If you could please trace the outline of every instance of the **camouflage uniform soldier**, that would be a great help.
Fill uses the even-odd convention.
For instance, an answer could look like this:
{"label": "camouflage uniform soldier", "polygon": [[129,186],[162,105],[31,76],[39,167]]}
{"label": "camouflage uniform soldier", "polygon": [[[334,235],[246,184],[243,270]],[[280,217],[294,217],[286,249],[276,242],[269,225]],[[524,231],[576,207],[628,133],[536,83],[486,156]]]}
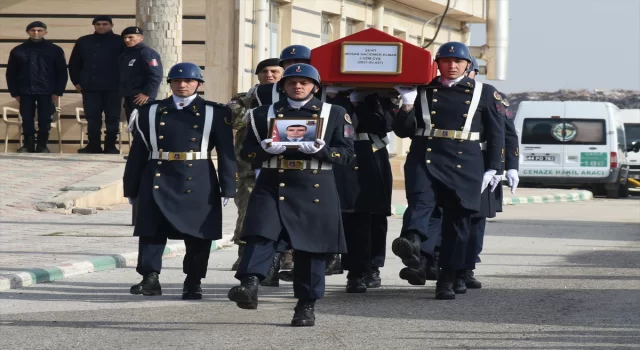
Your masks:
{"label": "camouflage uniform soldier", "polygon": [[[247,111],[251,108],[254,95],[258,85],[256,85],[246,93],[239,93],[234,96],[228,104],[232,111],[232,126],[236,134],[234,140],[236,160],[238,170],[237,177],[237,193],[234,201],[238,209],[238,216],[233,238],[234,243],[238,245],[238,258],[232,267],[233,272],[237,270],[239,262],[243,252],[244,242],[239,239],[240,234],[242,231],[243,223],[250,194],[255,184],[255,172],[251,165],[240,158],[240,151],[245,137],[246,129],[246,123],[243,119]],[[273,58],[261,61],[256,68],[256,74],[258,77],[260,84],[268,84],[277,82],[282,76],[282,69],[279,65],[279,59]]]}

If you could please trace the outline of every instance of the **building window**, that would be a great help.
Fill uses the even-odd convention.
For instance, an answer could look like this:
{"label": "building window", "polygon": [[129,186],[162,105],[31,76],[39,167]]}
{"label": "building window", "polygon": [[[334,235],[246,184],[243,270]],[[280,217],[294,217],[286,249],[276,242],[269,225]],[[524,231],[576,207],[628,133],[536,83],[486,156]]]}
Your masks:
{"label": "building window", "polygon": [[354,34],[356,31],[356,25],[355,20],[347,18],[346,21],[345,34],[348,35]]}
{"label": "building window", "polygon": [[269,36],[269,57],[279,57],[280,53],[279,36],[279,5],[277,2],[271,1],[269,3],[269,23],[267,24],[268,28]]}
{"label": "building window", "polygon": [[407,35],[406,32],[399,30],[393,30],[393,34],[394,36],[403,40],[405,40],[407,39]]}
{"label": "building window", "polygon": [[422,47],[424,45],[423,38],[424,37],[418,36],[417,37],[417,46]]}
{"label": "building window", "polygon": [[321,43],[322,45],[327,43],[331,41],[332,37],[332,30],[331,21],[329,15],[326,13],[322,13],[321,26]]}

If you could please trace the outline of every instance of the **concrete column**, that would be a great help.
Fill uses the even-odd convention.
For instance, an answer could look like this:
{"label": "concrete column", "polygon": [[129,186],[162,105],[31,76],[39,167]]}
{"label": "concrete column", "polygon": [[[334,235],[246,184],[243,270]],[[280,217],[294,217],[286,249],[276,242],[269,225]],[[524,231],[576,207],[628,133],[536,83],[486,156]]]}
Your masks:
{"label": "concrete column", "polygon": [[373,10],[373,21],[376,29],[383,31],[384,21],[384,0],[375,0],[375,2]]}
{"label": "concrete column", "polygon": [[293,4],[293,0],[292,3],[284,3],[280,5],[279,12],[280,10],[279,24],[280,32],[279,30],[280,40],[280,46],[279,51],[281,51],[286,47],[292,45],[292,38]]}
{"label": "concrete column", "polygon": [[239,42],[236,38],[238,30],[238,13],[235,1],[219,0],[210,0],[206,2],[205,13],[206,18],[205,33],[206,49],[205,56],[205,88],[206,98],[220,103],[227,103],[237,89],[238,68],[237,63]]}
{"label": "concrete column", "polygon": [[[136,24],[144,30],[145,44],[157,51],[161,58],[163,69],[163,79],[165,79],[170,68],[175,64],[182,61],[182,19],[183,13],[182,8],[183,0],[136,0]],[[170,89],[167,83],[162,83],[160,86],[157,99],[163,99],[170,95]]]}

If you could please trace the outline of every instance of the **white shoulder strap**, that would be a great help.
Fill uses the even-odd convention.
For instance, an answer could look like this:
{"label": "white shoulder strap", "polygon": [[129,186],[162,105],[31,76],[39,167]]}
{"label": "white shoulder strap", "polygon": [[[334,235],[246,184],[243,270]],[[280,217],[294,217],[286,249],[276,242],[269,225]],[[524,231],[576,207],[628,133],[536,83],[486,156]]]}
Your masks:
{"label": "white shoulder strap", "polygon": [[430,111],[428,103],[426,90],[427,89],[423,88],[419,90],[420,96],[420,104],[422,112],[422,118],[425,125],[424,129],[419,128],[415,135],[422,136],[428,135],[431,129],[431,122]]}
{"label": "white shoulder strap", "polygon": [[209,105],[205,105],[205,122],[203,130],[203,134],[201,144],[200,155],[200,159],[207,159],[209,155],[208,147],[209,145],[209,139],[212,127],[213,120],[214,116],[214,110],[213,106]]}
{"label": "white shoulder strap", "polygon": [[323,121],[322,131],[321,132],[320,139],[324,140],[324,137],[327,130],[327,126],[328,118],[330,114],[332,105],[328,103],[324,102],[323,101],[322,107],[321,114],[320,112],[320,117]]}
{"label": "white shoulder strap", "polygon": [[[157,155],[158,150],[157,141],[156,127],[155,123],[157,110],[157,104],[153,104],[150,106],[149,113],[149,132],[151,148],[152,153]],[[158,156],[154,156],[154,158],[156,157]]]}
{"label": "white shoulder strap", "polygon": [[473,93],[472,98],[466,120],[462,132],[470,132],[471,127],[473,119],[478,107],[480,98],[481,98],[481,94],[483,87],[483,82],[477,82]]}
{"label": "white shoulder strap", "polygon": [[[131,123],[135,123],[135,126],[138,131],[138,132],[135,136],[136,138],[139,137],[141,138],[145,145],[148,150],[149,150],[149,145],[139,125],[139,118],[135,118],[135,121],[132,117],[131,122]],[[150,158],[152,155],[150,151],[149,156]],[[137,113],[138,113],[136,108],[136,110],[133,111]]]}
{"label": "white shoulder strap", "polygon": [[270,103],[274,104],[279,101],[280,94],[279,93],[277,89],[277,83],[275,83],[273,84],[272,93],[272,102]]}

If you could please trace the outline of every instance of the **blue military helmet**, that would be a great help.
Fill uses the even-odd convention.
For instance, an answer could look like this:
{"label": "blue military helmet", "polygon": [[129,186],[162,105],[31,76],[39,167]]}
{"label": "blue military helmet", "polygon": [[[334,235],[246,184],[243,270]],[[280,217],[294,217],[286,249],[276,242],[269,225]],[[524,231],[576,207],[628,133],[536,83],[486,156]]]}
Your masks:
{"label": "blue military helmet", "polygon": [[468,68],[466,72],[467,73],[474,71],[477,73],[479,72],[479,66],[475,57],[471,56],[471,63]]}
{"label": "blue military helmet", "polygon": [[204,83],[204,80],[201,69],[196,65],[192,63],[186,62],[182,62],[174,65],[169,71],[167,79],[168,84],[172,79],[193,79]]}
{"label": "blue military helmet", "polygon": [[311,51],[308,47],[301,45],[292,45],[283,49],[280,56],[280,61],[279,63],[282,67],[283,62],[289,60],[311,60]]}
{"label": "blue military helmet", "polygon": [[281,79],[278,83],[280,88],[282,88],[285,80],[291,77],[302,77],[307,78],[313,80],[316,86],[320,87],[320,77],[319,73],[316,68],[311,65],[302,63],[296,63],[286,68]]}
{"label": "blue military helmet", "polygon": [[435,61],[441,58],[447,58],[447,57],[463,59],[472,62],[472,57],[469,48],[464,44],[460,42],[448,42],[439,47],[435,57]]}

